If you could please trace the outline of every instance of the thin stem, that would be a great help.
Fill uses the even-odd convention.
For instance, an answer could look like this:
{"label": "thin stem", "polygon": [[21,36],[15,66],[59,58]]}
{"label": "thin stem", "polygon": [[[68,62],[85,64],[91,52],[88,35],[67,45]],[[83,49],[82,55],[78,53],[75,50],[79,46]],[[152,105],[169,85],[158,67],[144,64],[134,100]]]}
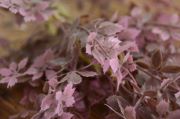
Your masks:
{"label": "thin stem", "polygon": [[93,62],[92,62],[89,64],[79,69],[79,70],[83,70],[88,68],[92,66],[95,62],[94,60]]}
{"label": "thin stem", "polygon": [[161,81],[161,79],[153,75],[149,72],[138,66],[137,65],[137,69],[138,69],[143,72],[150,76],[151,77],[160,81]]}
{"label": "thin stem", "polygon": [[144,95],[143,97],[142,95],[136,103],[134,107],[136,109],[144,98]]}

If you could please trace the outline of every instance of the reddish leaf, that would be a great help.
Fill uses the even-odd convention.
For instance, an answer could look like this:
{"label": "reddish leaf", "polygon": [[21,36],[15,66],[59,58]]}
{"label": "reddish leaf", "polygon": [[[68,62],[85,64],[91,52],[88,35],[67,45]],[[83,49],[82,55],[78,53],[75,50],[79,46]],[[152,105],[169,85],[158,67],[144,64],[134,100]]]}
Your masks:
{"label": "reddish leaf", "polygon": [[162,68],[161,67],[161,71],[165,73],[179,73],[180,71],[180,66],[166,66]]}
{"label": "reddish leaf", "polygon": [[155,50],[151,58],[152,62],[152,65],[157,69],[159,69],[161,67],[163,60],[162,55],[160,50],[156,50],[156,52]]}

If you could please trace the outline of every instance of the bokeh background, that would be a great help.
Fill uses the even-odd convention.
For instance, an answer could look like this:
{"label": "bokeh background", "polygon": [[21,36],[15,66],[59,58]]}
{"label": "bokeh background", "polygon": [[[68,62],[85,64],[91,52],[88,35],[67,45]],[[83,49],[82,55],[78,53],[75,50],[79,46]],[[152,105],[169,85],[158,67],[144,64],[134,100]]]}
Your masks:
{"label": "bokeh background", "polygon": [[[110,18],[113,14],[117,13],[120,15],[128,15],[132,8],[135,6],[141,7],[149,12],[154,12],[161,11],[171,13],[175,13],[179,14],[180,10],[180,0],[61,0],[61,4],[58,5],[59,10],[60,12],[60,16],[58,16],[61,22],[72,22],[78,18],[83,18],[84,22],[88,22],[85,20],[89,20],[101,17],[108,18]],[[47,22],[49,23],[22,23],[22,21],[20,21],[18,17],[4,9],[0,9],[0,57],[4,57],[9,55],[10,52],[18,51],[20,49],[28,42],[29,38],[35,34],[40,32],[41,31],[46,31],[52,34],[56,33],[55,25],[53,21],[53,19],[49,21]],[[0,86],[0,119],[7,119],[9,115],[11,115],[20,110],[23,110],[23,107],[20,107],[18,103],[19,99],[18,97],[20,97],[22,92],[21,87],[19,87],[10,91],[7,90],[5,91],[4,87]],[[92,119],[96,119],[96,117],[92,117]],[[85,18],[88,16],[88,19]]]}

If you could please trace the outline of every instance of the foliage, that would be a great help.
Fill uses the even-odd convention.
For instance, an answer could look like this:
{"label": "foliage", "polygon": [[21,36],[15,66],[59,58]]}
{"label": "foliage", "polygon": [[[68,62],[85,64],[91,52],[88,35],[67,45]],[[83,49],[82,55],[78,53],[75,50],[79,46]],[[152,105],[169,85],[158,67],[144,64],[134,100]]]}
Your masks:
{"label": "foliage", "polygon": [[[179,48],[174,44],[180,40],[179,32],[180,28],[179,24],[180,22],[178,14],[156,13],[149,13],[138,7],[134,7],[128,16],[119,16],[115,14],[111,19],[99,19],[90,21],[86,23],[82,24],[82,19],[78,20],[73,23],[62,23],[58,29],[57,36],[46,36],[42,38],[48,40],[43,47],[37,40],[33,45],[27,43],[25,48],[15,53],[19,62],[1,63],[2,67],[0,71],[1,78],[0,83],[7,85],[7,89],[20,85],[24,85],[25,93],[20,102],[27,109],[19,113],[10,117],[11,119],[18,118],[45,119],[89,119],[93,118],[102,119],[152,119],[156,118],[163,119],[176,119],[180,118],[180,68]],[[45,14],[49,12],[49,6],[52,2],[43,0],[39,1],[27,2],[23,1],[3,0],[1,6],[7,8],[12,12],[17,13],[24,17],[25,21],[39,20],[39,17],[45,19],[50,16]],[[8,60],[14,57],[14,52],[3,60]],[[25,54],[28,54],[27,58],[21,59]],[[34,5],[36,9],[32,8],[31,5]],[[41,4],[46,4],[41,8]],[[42,48],[45,53],[42,53]]]}

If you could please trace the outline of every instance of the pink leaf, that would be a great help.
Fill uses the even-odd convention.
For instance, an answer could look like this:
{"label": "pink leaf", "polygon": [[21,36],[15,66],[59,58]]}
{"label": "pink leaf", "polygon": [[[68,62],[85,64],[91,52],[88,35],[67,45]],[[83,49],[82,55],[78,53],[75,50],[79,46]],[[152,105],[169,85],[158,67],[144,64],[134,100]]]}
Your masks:
{"label": "pink leaf", "polygon": [[136,119],[136,113],[135,108],[131,106],[127,106],[124,111],[126,119]]}
{"label": "pink leaf", "polygon": [[42,99],[41,108],[41,110],[44,111],[48,109],[51,105],[53,102],[53,95],[50,94],[46,96]]}
{"label": "pink leaf", "polygon": [[82,79],[81,76],[74,71],[70,72],[59,82],[61,83],[67,81],[74,84],[78,84],[81,83]]}
{"label": "pink leaf", "polygon": [[118,35],[120,35],[120,38],[125,39],[135,40],[136,37],[140,34],[140,30],[133,28],[130,28],[126,29]]}
{"label": "pink leaf", "polygon": [[93,32],[91,33],[90,33],[87,39],[86,49],[86,53],[91,55],[92,54],[91,47],[92,49],[92,44],[95,39],[97,35],[97,33]]}
{"label": "pink leaf", "polygon": [[26,64],[27,66],[28,58],[24,58],[24,59],[20,61],[18,65],[18,69],[20,70],[24,68],[25,68]]}
{"label": "pink leaf", "polygon": [[73,87],[72,83],[71,83],[69,84],[65,87],[65,88],[63,92],[63,100],[65,103],[66,107],[71,107],[75,102],[75,98],[74,100],[73,94],[75,90]]}
{"label": "pink leaf", "polygon": [[88,77],[92,77],[97,76],[97,73],[92,71],[78,71],[77,73],[81,75],[81,76]]}
{"label": "pink leaf", "polygon": [[158,114],[162,116],[168,113],[169,109],[169,103],[164,100],[161,100],[157,106],[156,105],[156,109],[158,113]]}
{"label": "pink leaf", "polygon": [[0,68],[0,75],[5,76],[3,77],[9,76],[13,73],[12,72],[10,69],[6,68],[2,68],[1,70]]}
{"label": "pink leaf", "polygon": [[31,75],[33,75],[39,72],[38,71],[36,68],[30,67],[32,68],[29,68],[26,72],[26,74]]}
{"label": "pink leaf", "polygon": [[13,62],[9,65],[9,69],[13,70],[11,71],[16,71],[17,69],[17,64],[14,62]]}
{"label": "pink leaf", "polygon": [[61,115],[61,119],[71,119],[73,116],[73,114],[65,112]]}
{"label": "pink leaf", "polygon": [[112,35],[122,31],[123,29],[123,27],[121,25],[112,23],[113,22],[102,22],[99,27],[99,32],[103,33],[101,34]]}
{"label": "pink leaf", "polygon": [[45,73],[47,79],[50,80],[56,78],[57,78],[57,73],[55,71],[51,70],[46,70]]}
{"label": "pink leaf", "polygon": [[113,72],[115,73],[118,69],[120,64],[119,63],[119,59],[117,58],[112,58],[114,59],[110,59],[109,63],[111,67]]}
{"label": "pink leaf", "polygon": [[14,77],[10,77],[9,79],[7,88],[10,88],[14,86],[18,81],[18,79]]}
{"label": "pink leaf", "polygon": [[43,72],[39,72],[35,74],[34,74],[32,78],[33,81],[38,79],[42,77],[43,76]]}

